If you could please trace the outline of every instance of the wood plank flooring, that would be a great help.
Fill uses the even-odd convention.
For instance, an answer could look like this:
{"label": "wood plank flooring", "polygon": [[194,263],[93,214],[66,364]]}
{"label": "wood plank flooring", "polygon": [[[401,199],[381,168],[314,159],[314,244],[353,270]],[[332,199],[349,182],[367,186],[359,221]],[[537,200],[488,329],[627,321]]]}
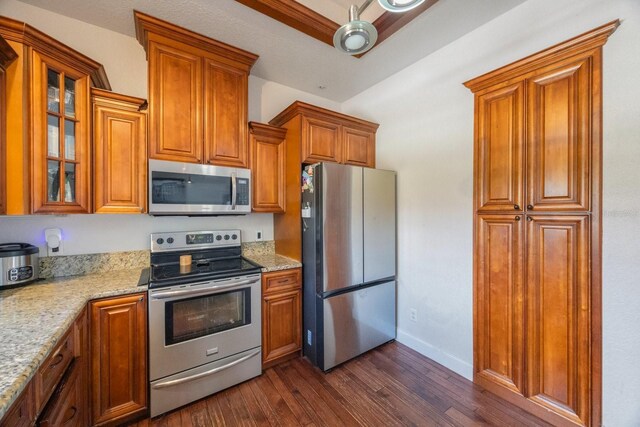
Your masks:
{"label": "wood plank flooring", "polygon": [[131,425],[136,427],[211,426],[488,426],[550,426],[543,421],[519,409],[455,373],[397,342],[391,342],[338,367],[326,374],[313,367],[304,358],[295,359],[266,370],[261,376],[156,418],[143,420]]}

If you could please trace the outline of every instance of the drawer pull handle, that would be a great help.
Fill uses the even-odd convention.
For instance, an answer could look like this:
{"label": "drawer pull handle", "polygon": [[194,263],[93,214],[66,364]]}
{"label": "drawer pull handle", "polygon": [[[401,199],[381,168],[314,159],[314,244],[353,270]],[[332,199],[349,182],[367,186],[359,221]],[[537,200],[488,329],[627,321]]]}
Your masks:
{"label": "drawer pull handle", "polygon": [[64,418],[63,425],[70,421],[71,420],[75,417],[78,411],[76,407],[74,406],[73,406],[69,408],[65,414],[71,412],[71,414]]}
{"label": "drawer pull handle", "polygon": [[288,278],[284,278],[286,279],[281,279],[276,282],[279,284],[281,284],[289,282],[291,280]]}
{"label": "drawer pull handle", "polygon": [[48,369],[52,369],[63,361],[64,357],[64,355],[59,353],[59,354],[56,355],[52,361],[52,363],[50,364]]}

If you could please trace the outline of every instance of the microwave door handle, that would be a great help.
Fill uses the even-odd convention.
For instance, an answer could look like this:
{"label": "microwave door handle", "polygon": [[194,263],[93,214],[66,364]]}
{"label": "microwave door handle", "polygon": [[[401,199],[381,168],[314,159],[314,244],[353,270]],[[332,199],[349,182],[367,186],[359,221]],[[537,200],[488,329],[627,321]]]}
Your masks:
{"label": "microwave door handle", "polygon": [[232,210],[236,210],[237,194],[237,181],[236,174],[234,171],[231,175],[232,191]]}

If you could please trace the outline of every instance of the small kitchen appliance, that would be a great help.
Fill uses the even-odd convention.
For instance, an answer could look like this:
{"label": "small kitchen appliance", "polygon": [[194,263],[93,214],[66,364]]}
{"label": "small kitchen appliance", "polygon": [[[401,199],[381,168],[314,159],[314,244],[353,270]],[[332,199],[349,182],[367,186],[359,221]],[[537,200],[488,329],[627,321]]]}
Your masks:
{"label": "small kitchen appliance", "polygon": [[151,266],[149,272],[149,354],[150,381],[150,412],[153,417],[249,379],[261,374],[261,268],[241,256],[241,230],[151,233]]}
{"label": "small kitchen appliance", "polygon": [[1,268],[0,283],[0,290],[3,288],[29,284],[39,278],[39,250],[37,247],[27,243],[2,243],[0,246],[0,264]]}

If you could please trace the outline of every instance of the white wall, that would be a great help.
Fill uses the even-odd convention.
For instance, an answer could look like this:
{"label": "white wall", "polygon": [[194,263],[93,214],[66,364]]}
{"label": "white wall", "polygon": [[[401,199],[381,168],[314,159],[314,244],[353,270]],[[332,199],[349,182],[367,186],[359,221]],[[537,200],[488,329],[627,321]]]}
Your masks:
{"label": "white wall", "polygon": [[[344,103],[342,111],[380,122],[377,143],[378,167],[398,170],[399,316],[398,339],[469,378],[472,374],[472,209],[473,95],[461,83],[617,18],[623,23],[604,48],[604,106],[603,333],[604,425],[611,427],[640,425],[640,281],[640,185],[640,72],[640,3],[636,0],[530,0]],[[418,323],[410,322],[408,313],[411,306],[418,309]]]}
{"label": "white wall", "polygon": [[[54,227],[63,229],[64,255],[145,249],[149,249],[149,232],[236,228],[241,228],[243,241],[254,241],[258,230],[262,231],[264,240],[273,240],[273,214],[251,214],[246,216],[197,218],[179,217],[153,217],[145,215],[92,215],[0,217],[0,242],[19,241],[39,245],[44,255],[44,229]],[[147,64],[144,50],[136,39],[14,0],[0,0],[0,15],[24,21],[99,62],[104,66],[114,91],[147,98]],[[249,120],[266,122],[296,99],[339,110],[340,104],[250,75],[249,84]]]}

